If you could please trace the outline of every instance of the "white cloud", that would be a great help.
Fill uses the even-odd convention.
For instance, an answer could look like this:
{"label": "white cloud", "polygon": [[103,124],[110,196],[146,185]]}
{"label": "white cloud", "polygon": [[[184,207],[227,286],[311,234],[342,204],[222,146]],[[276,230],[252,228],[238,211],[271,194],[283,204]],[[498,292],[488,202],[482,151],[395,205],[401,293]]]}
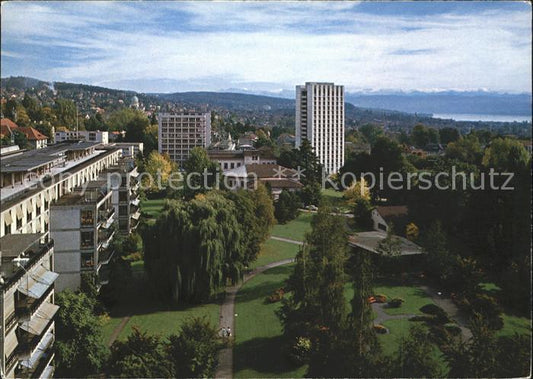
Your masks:
{"label": "white cloud", "polygon": [[[98,83],[111,83],[139,81],[139,90],[154,91],[158,80],[182,84],[174,90],[202,89],[211,82],[227,88],[242,85],[287,88],[306,81],[325,80],[345,84],[349,90],[373,88],[429,90],[435,88],[473,89],[484,88],[510,92],[530,91],[531,69],[530,12],[508,11],[471,14],[445,14],[426,16],[389,16],[358,13],[356,3],[276,3],[272,4],[200,2],[142,4],[141,8],[128,3],[95,2],[81,4],[76,13],[76,3],[64,8],[49,4],[24,3],[24,18],[2,3],[2,44],[9,43],[11,58],[20,53],[11,46],[17,42],[35,46],[45,42],[63,54],[61,66],[38,70],[33,76],[53,79]],[[310,27],[315,23],[320,26],[318,34]],[[23,19],[30,20],[35,27],[24,24]],[[17,67],[11,67],[4,72],[14,73]]]}

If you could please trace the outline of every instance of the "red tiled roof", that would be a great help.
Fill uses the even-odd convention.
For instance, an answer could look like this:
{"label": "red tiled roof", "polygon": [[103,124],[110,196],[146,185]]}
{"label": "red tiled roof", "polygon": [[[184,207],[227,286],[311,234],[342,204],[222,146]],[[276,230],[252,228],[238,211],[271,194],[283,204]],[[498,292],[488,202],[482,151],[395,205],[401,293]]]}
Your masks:
{"label": "red tiled roof", "polygon": [[31,127],[22,127],[18,128],[19,131],[25,134],[28,140],[46,140],[49,138],[44,135],[35,129]]}
{"label": "red tiled roof", "polygon": [[2,118],[0,122],[0,124],[2,127],[6,126],[10,128],[11,129],[18,128],[18,125],[11,120],[7,118]]}

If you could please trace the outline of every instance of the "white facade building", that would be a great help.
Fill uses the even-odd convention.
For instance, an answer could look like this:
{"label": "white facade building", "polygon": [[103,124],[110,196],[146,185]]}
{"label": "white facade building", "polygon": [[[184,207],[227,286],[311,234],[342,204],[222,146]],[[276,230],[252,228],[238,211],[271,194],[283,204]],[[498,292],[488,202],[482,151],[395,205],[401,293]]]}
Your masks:
{"label": "white facade building", "polygon": [[205,113],[191,112],[184,112],[182,113],[161,113],[158,117],[159,126],[158,131],[158,151],[161,153],[168,153],[171,159],[176,163],[181,164],[189,158],[190,151],[195,147],[200,147],[207,148],[211,143],[211,116],[210,112]]}
{"label": "white facade building", "polygon": [[320,162],[328,174],[336,173],[344,164],[344,137],[345,121],[344,86],[327,83],[307,82],[304,86],[296,86],[296,147],[300,147],[304,139],[308,140],[313,148]]}
{"label": "white facade building", "polygon": [[70,130],[68,131],[56,131],[54,134],[55,139],[54,139],[56,143],[67,141],[78,140],[83,140],[89,142],[96,142],[100,143],[105,144],[109,143],[109,133],[106,131],[74,131]]}

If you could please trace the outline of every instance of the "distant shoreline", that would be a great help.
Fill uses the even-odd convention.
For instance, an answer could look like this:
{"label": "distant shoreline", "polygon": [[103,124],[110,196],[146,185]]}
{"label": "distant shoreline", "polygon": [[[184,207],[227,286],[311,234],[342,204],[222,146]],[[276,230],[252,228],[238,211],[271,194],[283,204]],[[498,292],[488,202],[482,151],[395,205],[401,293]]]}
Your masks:
{"label": "distant shoreline", "polygon": [[447,119],[452,119],[456,121],[466,121],[503,122],[532,122],[532,116],[520,115],[503,115],[481,114],[459,114],[452,113],[448,114],[433,114],[432,118]]}

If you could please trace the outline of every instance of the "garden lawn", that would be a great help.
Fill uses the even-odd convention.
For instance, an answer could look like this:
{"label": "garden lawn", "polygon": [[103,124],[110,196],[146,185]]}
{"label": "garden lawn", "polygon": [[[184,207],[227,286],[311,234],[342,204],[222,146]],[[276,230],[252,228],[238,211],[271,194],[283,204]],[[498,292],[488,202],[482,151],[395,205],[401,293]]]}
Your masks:
{"label": "garden lawn", "polygon": [[300,246],[295,244],[290,243],[271,239],[269,239],[262,245],[261,250],[256,261],[251,264],[249,268],[254,268],[263,266],[270,263],[290,258],[295,258],[295,257],[299,250]]}
{"label": "garden lawn", "polygon": [[156,218],[159,216],[163,209],[166,199],[152,199],[150,200],[143,200],[140,205],[141,211],[147,215]]}
{"label": "garden lawn", "polygon": [[390,315],[409,314],[423,314],[420,310],[421,307],[427,304],[434,304],[431,298],[421,289],[415,286],[406,286],[400,285],[396,286],[389,283],[386,284],[378,282],[374,287],[374,294],[383,294],[387,296],[387,300],[397,297],[404,299],[404,302],[400,308],[384,308],[385,313]]}
{"label": "garden lawn", "polygon": [[301,212],[297,217],[297,218],[285,224],[279,224],[274,226],[272,231],[272,235],[274,236],[286,238],[299,241],[304,241],[305,234],[311,230],[311,220],[314,214],[305,212]]}
{"label": "garden lawn", "polygon": [[206,317],[214,327],[218,328],[218,324],[220,309],[220,303],[215,302],[197,305],[188,305],[174,306],[164,305],[152,299],[146,299],[146,294],[141,294],[135,299],[130,299],[127,303],[118,305],[112,308],[110,314],[111,317],[102,327],[106,343],[120,321],[124,317],[130,315],[131,317],[118,337],[118,339],[123,340],[131,333],[134,326],[138,327],[141,331],[151,334],[158,334],[165,337],[171,334],[175,334],[179,333],[181,324],[188,319],[194,317]]}
{"label": "garden lawn", "polygon": [[497,336],[513,336],[515,333],[527,335],[531,337],[532,333],[531,320],[525,317],[520,317],[507,314],[501,314],[504,322],[504,326],[501,330],[497,332]]}
{"label": "garden lawn", "polygon": [[124,339],[133,332],[133,327],[137,327],[142,331],[152,334],[158,334],[165,337],[171,334],[179,334],[181,325],[190,318],[205,316],[212,326],[218,329],[218,325],[220,310],[220,304],[216,303],[209,303],[193,306],[182,306],[172,310],[160,310],[145,314],[139,314],[133,315],[124,329],[119,336],[119,339]]}
{"label": "garden lawn", "polygon": [[282,326],[275,312],[281,306],[280,302],[270,304],[265,302],[265,298],[275,290],[283,286],[295,266],[291,264],[270,269],[258,275],[243,285],[237,294],[235,311],[237,315],[235,322],[236,341],[234,347],[234,374],[235,378],[284,377],[302,378],[307,369],[307,365],[296,367],[288,361],[283,351],[286,342],[283,337]]}
{"label": "garden lawn", "polygon": [[[418,324],[422,326],[423,328],[428,329],[424,323],[410,321],[407,319],[395,319],[386,321],[382,324],[389,329],[389,334],[378,334],[378,340],[382,346],[383,352],[385,355],[392,356],[396,354],[400,348],[401,340],[409,335],[409,330],[411,326]],[[449,369],[438,347],[435,345],[432,353],[439,363],[440,371],[445,375],[449,370]]]}
{"label": "garden lawn", "polygon": [[100,318],[102,325],[102,333],[104,340],[104,341],[107,346],[108,341],[116,327],[118,326],[122,318],[118,317],[109,317],[101,316]]}

